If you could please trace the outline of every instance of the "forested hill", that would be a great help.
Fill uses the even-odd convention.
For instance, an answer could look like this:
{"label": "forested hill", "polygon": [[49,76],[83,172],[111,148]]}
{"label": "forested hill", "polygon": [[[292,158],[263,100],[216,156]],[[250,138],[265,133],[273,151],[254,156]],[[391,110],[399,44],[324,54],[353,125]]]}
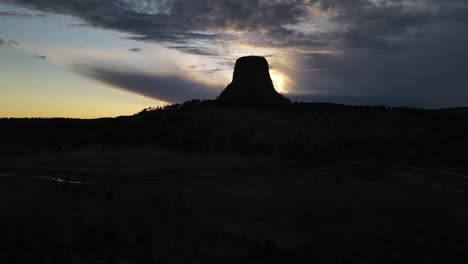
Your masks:
{"label": "forested hill", "polygon": [[23,155],[34,155],[42,151],[72,151],[79,148],[92,146],[102,148],[110,148],[118,146],[135,146],[148,145],[176,150],[186,154],[226,152],[237,153],[244,156],[271,154],[293,159],[308,161],[373,161],[423,163],[464,166],[468,163],[468,108],[461,108],[434,110],[424,110],[412,108],[391,108],[383,106],[352,106],[322,103],[295,103],[277,108],[241,108],[220,106],[211,101],[192,100],[188,102],[155,109],[146,109],[132,116],[124,117],[88,120],[68,119],[0,119],[0,156]]}

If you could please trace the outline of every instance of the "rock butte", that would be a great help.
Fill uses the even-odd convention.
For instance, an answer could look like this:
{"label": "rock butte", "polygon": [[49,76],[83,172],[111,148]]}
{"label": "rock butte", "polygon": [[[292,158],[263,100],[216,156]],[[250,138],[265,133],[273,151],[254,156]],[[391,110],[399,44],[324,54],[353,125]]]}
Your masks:
{"label": "rock butte", "polygon": [[233,80],[219,96],[216,101],[222,104],[240,106],[277,106],[290,103],[290,101],[275,90],[270,75],[268,62],[264,57],[256,56],[248,56],[237,59],[234,70]]}

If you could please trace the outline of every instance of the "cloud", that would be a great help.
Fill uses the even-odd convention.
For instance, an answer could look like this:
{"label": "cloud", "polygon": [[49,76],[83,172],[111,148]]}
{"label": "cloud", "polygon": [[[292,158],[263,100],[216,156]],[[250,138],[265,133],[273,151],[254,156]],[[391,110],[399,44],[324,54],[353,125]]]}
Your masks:
{"label": "cloud", "polygon": [[129,51],[134,52],[140,52],[141,50],[141,48],[130,48]]}
{"label": "cloud", "polygon": [[[362,98],[370,104],[381,101],[396,105],[402,102],[412,105],[430,107],[468,105],[466,68],[468,60],[468,3],[464,0],[261,0],[254,1],[236,0],[112,0],[108,1],[94,0],[78,1],[40,0],[3,0],[7,2],[30,7],[37,10],[69,15],[79,18],[89,26],[111,29],[129,33],[131,39],[141,41],[157,41],[185,53],[221,58],[231,56],[233,52],[228,48],[232,43],[247,44],[253,47],[270,47],[281,49],[297,62],[297,68],[289,70],[295,74],[296,94],[327,94],[335,98]],[[304,51],[311,50],[337,50],[339,54],[306,54],[302,52],[291,52],[295,49]],[[180,88],[184,82],[172,77],[164,81],[172,80]],[[326,71],[311,71],[302,69],[329,69]]]}
{"label": "cloud", "polygon": [[74,23],[69,25],[68,24],[67,28],[82,28],[91,27],[88,24],[84,23]]}
{"label": "cloud", "polygon": [[21,44],[17,41],[15,40],[11,40],[11,39],[7,41],[6,44],[6,45],[11,46],[17,46]]}
{"label": "cloud", "polygon": [[22,18],[31,18],[37,16],[43,16],[41,15],[40,15],[28,13],[13,12],[9,11],[0,11],[0,17],[5,17]]}
{"label": "cloud", "polygon": [[222,69],[218,68],[214,68],[212,69],[204,70],[200,71],[207,74],[212,74],[216,72],[222,71]]}
{"label": "cloud", "polygon": [[118,30],[134,34],[129,38],[137,40],[166,41],[184,44],[172,46],[185,52],[203,55],[218,55],[214,52],[187,45],[192,40],[219,41],[236,41],[240,34],[241,40],[252,44],[274,46],[298,46],[307,48],[329,46],[344,48],[396,49],[417,44],[418,40],[425,37],[426,30],[439,23],[454,21],[464,23],[468,22],[468,5],[465,0],[417,0],[348,1],[338,0],[276,0],[272,1],[262,0],[255,1],[233,0],[117,0],[110,1],[90,0],[85,1],[29,0],[4,0],[8,2],[28,6],[43,11],[48,11],[75,16],[84,20],[87,25]]}
{"label": "cloud", "polygon": [[[465,74],[468,64],[468,51],[464,44],[468,42],[468,33],[464,32],[465,24],[442,27],[426,40],[421,40],[418,46],[410,49],[381,51],[357,49],[350,49],[348,53],[339,55],[325,54],[315,54],[304,58],[304,68],[323,68],[334,69],[330,71],[306,72],[299,77],[302,87],[301,92],[306,93],[307,91],[334,96],[340,95],[349,98],[365,98],[368,104],[380,102],[392,105],[407,105],[428,108],[437,108],[451,106],[468,106],[468,94],[465,89],[468,85],[468,79]],[[444,41],[433,42],[436,38]]]}
{"label": "cloud", "polygon": [[354,1],[332,0],[276,0],[272,1],[262,0],[255,1],[233,0],[119,0],[106,1],[94,0],[79,1],[34,0],[5,0],[6,2],[28,6],[43,11],[48,11],[75,16],[83,20],[87,25],[118,30],[132,34],[131,40],[166,41],[183,44],[171,46],[184,52],[205,55],[221,55],[212,49],[189,46],[192,40],[200,40],[209,42],[236,41],[247,42],[251,44],[284,47],[298,46],[311,49],[319,47],[352,48],[387,50],[393,50],[416,46],[433,27],[447,22],[468,23],[468,5],[465,0],[386,0],[378,1],[366,0]]}
{"label": "cloud", "polygon": [[18,41],[10,39],[8,40],[0,38],[0,46],[5,46],[9,47],[14,46],[18,46],[21,44]]}
{"label": "cloud", "polygon": [[246,1],[234,0],[220,0],[216,1],[206,0],[156,0],[150,1],[124,0],[102,1],[98,0],[76,1],[68,1],[46,0],[39,1],[29,0],[5,0],[5,2],[31,7],[39,10],[75,16],[83,20],[91,26],[114,29],[134,34],[132,39],[141,40],[168,41],[186,43],[188,39],[212,40],[220,36],[216,33],[227,29],[231,30],[254,31],[267,28],[269,31],[280,30],[284,24],[295,23],[302,16],[307,14],[303,7],[309,1],[305,0]]}
{"label": "cloud", "polygon": [[135,93],[151,98],[170,103],[183,102],[194,98],[201,99],[212,99],[216,97],[219,92],[216,88],[178,75],[153,75],[145,73],[135,72],[116,71],[105,68],[84,65],[74,67],[76,71],[81,74],[112,86],[116,88]]}
{"label": "cloud", "polygon": [[407,0],[357,1],[329,0],[281,0],[269,1],[263,0],[255,1],[233,0],[116,0],[111,1],[89,0],[85,1],[29,0],[4,0],[7,2],[29,6],[41,10],[76,16],[82,19],[89,25],[119,30],[135,34],[134,39],[145,40],[170,41],[186,43],[188,39],[217,39],[229,36],[232,31],[253,33],[247,36],[254,42],[272,42],[268,45],[290,45],[307,46],[328,45],[340,43],[349,46],[379,48],[400,45],[419,37],[421,27],[444,21],[453,21],[466,22],[468,18],[468,5],[465,0],[421,0],[417,1]]}
{"label": "cloud", "polygon": [[211,56],[216,57],[214,56],[218,56],[222,55],[213,51],[208,48],[196,47],[188,45],[178,45],[176,46],[169,46],[169,48],[177,49],[177,50],[190,54],[200,55],[207,56]]}

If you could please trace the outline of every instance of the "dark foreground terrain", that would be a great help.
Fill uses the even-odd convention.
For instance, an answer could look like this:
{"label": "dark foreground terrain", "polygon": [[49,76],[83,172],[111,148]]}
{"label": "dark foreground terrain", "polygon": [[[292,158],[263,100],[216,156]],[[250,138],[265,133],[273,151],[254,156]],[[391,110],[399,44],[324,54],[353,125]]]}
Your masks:
{"label": "dark foreground terrain", "polygon": [[468,258],[468,183],[467,172],[468,126],[466,109],[434,110],[376,107],[355,107],[325,104],[296,104],[276,109],[240,109],[216,106],[209,102],[194,101],[161,109],[148,109],[132,117],[92,120],[50,119],[0,119],[0,255],[5,263],[341,263],[461,263]]}

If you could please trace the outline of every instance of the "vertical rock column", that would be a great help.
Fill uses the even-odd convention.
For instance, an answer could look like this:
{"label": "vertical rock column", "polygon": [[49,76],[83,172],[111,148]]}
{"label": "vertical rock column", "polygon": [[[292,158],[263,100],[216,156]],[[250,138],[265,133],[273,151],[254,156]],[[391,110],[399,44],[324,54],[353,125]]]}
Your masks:
{"label": "vertical rock column", "polygon": [[236,62],[232,81],[220,95],[216,100],[221,104],[241,106],[275,106],[290,103],[290,101],[277,92],[274,87],[270,75],[268,62],[264,57],[254,56],[240,57]]}

